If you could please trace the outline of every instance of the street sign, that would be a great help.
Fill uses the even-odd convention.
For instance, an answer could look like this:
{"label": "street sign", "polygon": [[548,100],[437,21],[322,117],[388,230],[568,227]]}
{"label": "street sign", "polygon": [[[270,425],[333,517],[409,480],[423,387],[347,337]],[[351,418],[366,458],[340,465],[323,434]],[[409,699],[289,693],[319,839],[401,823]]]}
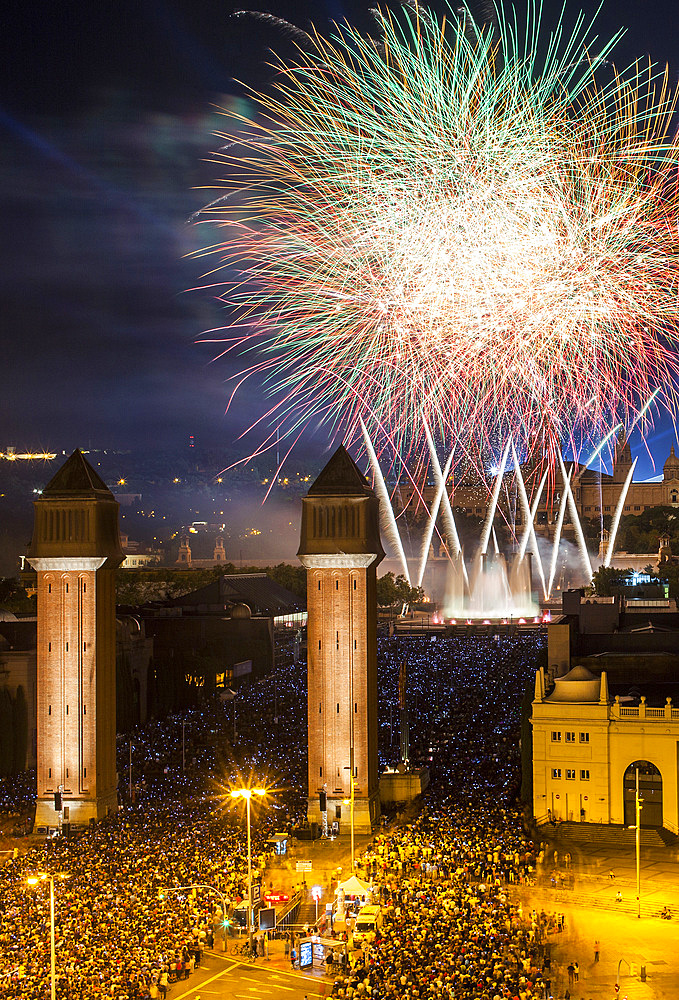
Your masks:
{"label": "street sign", "polygon": [[312,898],[317,901],[320,900],[323,893],[323,887],[320,885],[313,885],[311,891]]}
{"label": "street sign", "polygon": [[296,872],[312,872],[312,861],[296,861]]}
{"label": "street sign", "polygon": [[261,884],[254,884],[252,887],[252,901],[253,905],[256,903],[261,901]]}

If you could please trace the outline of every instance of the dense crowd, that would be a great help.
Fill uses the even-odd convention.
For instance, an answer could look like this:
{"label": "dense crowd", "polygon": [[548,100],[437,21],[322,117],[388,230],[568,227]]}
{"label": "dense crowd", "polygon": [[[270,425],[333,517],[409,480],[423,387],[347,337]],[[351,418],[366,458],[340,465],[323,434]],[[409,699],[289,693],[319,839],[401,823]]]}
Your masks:
{"label": "dense crowd", "polygon": [[520,778],[518,741],[521,697],[529,685],[544,642],[540,633],[519,633],[513,637],[413,638],[380,642],[381,689],[388,701],[396,697],[392,679],[405,655],[407,659],[415,754],[431,763],[432,785],[420,815],[388,836],[378,837],[362,859],[363,871],[378,885],[386,922],[370,950],[368,966],[336,983],[335,995],[383,998],[459,998],[546,997],[551,993],[549,945],[546,940],[548,917],[534,912],[525,914],[510,887],[532,877],[536,862],[535,847],[524,832],[520,811],[513,805]]}
{"label": "dense crowd", "polygon": [[[58,838],[3,867],[0,884],[0,993],[11,998],[44,998],[49,976],[49,894],[44,883],[29,889],[25,876],[37,870],[68,873],[69,879],[56,882],[59,1000],[105,997],[122,1000],[161,995],[167,978],[188,974],[222,929],[222,896],[229,915],[247,890],[244,809],[225,796],[228,788],[251,780],[277,790],[253,815],[255,868],[263,867],[266,836],[297,824],[304,814],[306,773],[305,668],[288,658],[281,663],[273,682],[247,684],[234,704],[215,701],[173,718],[154,722],[131,734],[133,798],[115,816],[72,842]],[[361,862],[379,889],[386,916],[381,936],[371,949],[367,966],[335,986],[343,996],[476,998],[546,995],[544,919],[522,913],[509,888],[529,875],[536,861],[514,803],[519,777],[518,735],[521,694],[529,684],[544,640],[535,633],[505,637],[416,637],[379,639],[379,675],[382,760],[394,761],[399,738],[393,722],[399,664],[407,658],[413,757],[430,765],[433,780],[418,818],[378,837]],[[123,791],[129,786],[129,737],[119,741],[119,769]],[[181,889],[197,883],[210,884],[216,891]],[[182,769],[182,721],[184,725],[186,770]]]}

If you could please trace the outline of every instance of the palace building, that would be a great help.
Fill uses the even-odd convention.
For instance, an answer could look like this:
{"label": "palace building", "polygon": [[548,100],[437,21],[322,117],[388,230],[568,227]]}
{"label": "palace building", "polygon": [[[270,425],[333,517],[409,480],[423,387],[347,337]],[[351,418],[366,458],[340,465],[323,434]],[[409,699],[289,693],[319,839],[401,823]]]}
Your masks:
{"label": "palace building", "polygon": [[[573,494],[580,518],[598,518],[603,514],[613,515],[633,461],[629,444],[622,436],[618,440],[612,474],[579,466],[574,471],[572,484]],[[660,506],[679,506],[679,460],[673,445],[663,467],[663,476],[645,481],[631,481],[623,510],[623,515],[640,515],[646,508]],[[481,518],[485,518],[493,484],[491,478],[486,479],[474,472],[460,480],[450,492],[452,505],[456,511]],[[437,487],[428,483],[419,492],[411,481],[399,484],[393,497],[398,508],[416,507],[421,496],[429,506],[433,502]],[[537,512],[536,525],[544,531],[558,516],[558,505],[544,497]],[[532,469],[525,466],[521,469],[525,481],[531,482]],[[521,522],[520,508],[515,503],[517,524]],[[505,474],[508,482],[514,474],[510,471]],[[511,498],[514,492],[510,489],[508,494]],[[572,463],[565,463],[568,470]],[[568,520],[565,526],[569,531]]]}

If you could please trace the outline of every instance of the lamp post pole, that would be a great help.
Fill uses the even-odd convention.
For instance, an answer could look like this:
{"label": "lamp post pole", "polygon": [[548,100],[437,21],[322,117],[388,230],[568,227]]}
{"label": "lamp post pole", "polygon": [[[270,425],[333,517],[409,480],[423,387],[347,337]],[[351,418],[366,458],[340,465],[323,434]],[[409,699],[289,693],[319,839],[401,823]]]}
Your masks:
{"label": "lamp post pole", "polygon": [[635,804],[636,820],[635,840],[636,850],[636,872],[637,894],[637,916],[639,920],[641,915],[640,910],[641,906],[640,893],[640,824],[641,802],[639,794],[639,769],[637,766],[636,771]]}
{"label": "lamp post pole", "polygon": [[[55,894],[54,883],[55,877],[53,873],[40,872],[27,878],[27,883],[33,887],[44,881],[48,881],[50,886],[50,994],[51,1000],[56,1000],[56,961],[55,938]],[[68,878],[67,874],[59,874],[59,878]]]}
{"label": "lamp post pole", "polygon": [[243,798],[246,800],[247,818],[247,842],[248,864],[248,903],[247,907],[248,919],[248,937],[250,953],[253,954],[253,910],[252,887],[252,866],[251,843],[251,808],[250,801],[253,794],[263,797],[266,793],[266,789],[260,788],[242,788],[233,790],[230,794],[232,798]]}
{"label": "lamp post pole", "polygon": [[54,888],[54,880],[53,876],[49,876],[50,888],[50,940],[51,962],[51,1000],[56,1000],[56,967],[55,944],[55,911]]}
{"label": "lamp post pole", "polygon": [[251,846],[251,814],[250,801],[251,797],[249,793],[246,797],[247,813],[247,837],[248,859],[248,937],[250,952],[251,956],[253,953],[253,911],[252,888],[252,869]]}
{"label": "lamp post pole", "polygon": [[350,766],[351,770],[350,781],[350,815],[351,837],[351,873],[354,874],[355,842],[354,819],[354,749],[352,740],[350,759]]}

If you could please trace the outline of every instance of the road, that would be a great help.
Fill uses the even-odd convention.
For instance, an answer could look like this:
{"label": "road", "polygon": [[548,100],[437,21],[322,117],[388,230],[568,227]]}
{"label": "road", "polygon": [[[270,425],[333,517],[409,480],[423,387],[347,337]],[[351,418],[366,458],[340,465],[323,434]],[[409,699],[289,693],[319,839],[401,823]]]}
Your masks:
{"label": "road", "polygon": [[205,962],[202,968],[194,972],[189,983],[180,982],[174,985],[168,995],[169,1000],[236,1000],[267,1000],[274,997],[280,1000],[302,1000],[326,996],[330,988],[329,982],[320,978],[287,972],[275,966],[271,967],[262,959],[253,964],[235,961],[229,957],[211,956]]}

